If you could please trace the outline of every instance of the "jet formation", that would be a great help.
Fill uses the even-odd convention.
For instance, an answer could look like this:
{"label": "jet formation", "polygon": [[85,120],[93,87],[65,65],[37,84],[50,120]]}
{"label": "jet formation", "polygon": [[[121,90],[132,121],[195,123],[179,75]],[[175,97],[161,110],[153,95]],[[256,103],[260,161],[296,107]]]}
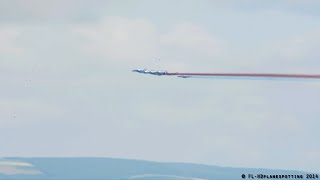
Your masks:
{"label": "jet formation", "polygon": [[320,74],[287,74],[267,73],[190,73],[182,72],[184,73],[176,72],[170,72],[163,70],[154,70],[140,69],[131,70],[136,73],[155,75],[160,76],[175,76],[181,78],[195,78],[210,77],[231,78],[251,78],[266,79],[320,79]]}
{"label": "jet formation", "polygon": [[167,75],[167,71],[159,70],[160,71],[150,70],[150,71],[146,69],[136,69],[131,71],[144,74],[159,75],[157,76]]}

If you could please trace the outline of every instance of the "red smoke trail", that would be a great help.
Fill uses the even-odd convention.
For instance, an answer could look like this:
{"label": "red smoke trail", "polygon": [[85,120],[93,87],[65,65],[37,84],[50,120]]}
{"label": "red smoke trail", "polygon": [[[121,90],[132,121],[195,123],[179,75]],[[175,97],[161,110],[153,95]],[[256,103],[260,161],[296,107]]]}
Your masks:
{"label": "red smoke trail", "polygon": [[167,75],[189,76],[204,76],[223,77],[254,77],[271,78],[296,78],[315,79],[320,79],[320,74],[280,74],[262,73],[180,73],[176,72],[178,73],[167,73]]}

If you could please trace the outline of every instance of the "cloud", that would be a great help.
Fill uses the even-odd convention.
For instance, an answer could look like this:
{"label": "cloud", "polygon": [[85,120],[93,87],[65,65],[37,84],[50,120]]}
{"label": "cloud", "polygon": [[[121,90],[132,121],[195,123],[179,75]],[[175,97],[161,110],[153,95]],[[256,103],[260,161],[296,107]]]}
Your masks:
{"label": "cloud", "polygon": [[216,4],[221,6],[224,7],[231,8],[240,11],[246,12],[273,11],[286,12],[294,14],[299,14],[312,16],[316,16],[320,15],[318,10],[320,6],[320,5],[319,1],[313,0],[280,0],[282,1],[272,0],[264,2],[252,0],[245,0],[244,2],[240,2],[235,0],[230,0],[226,1],[222,1],[224,2],[216,1]]}
{"label": "cloud", "polygon": [[0,161],[0,174],[9,175],[15,175],[22,174],[33,175],[42,174],[42,172],[38,170],[34,169],[25,169],[23,168],[28,168],[33,167],[33,165],[29,163],[12,161]]}
{"label": "cloud", "polygon": [[[33,96],[30,94],[25,94],[22,89],[22,92],[18,93],[16,92],[6,93],[8,96],[10,93],[10,96],[4,97],[2,95],[2,101],[0,104],[0,125],[1,123],[0,129],[5,129],[17,127],[29,127],[36,124],[43,122],[43,120],[56,119],[62,116],[64,110],[63,110],[55,105],[51,104],[51,105],[46,102],[35,96],[33,100],[27,97]],[[13,95],[11,94],[15,95],[19,94],[21,96],[26,96],[21,98],[9,97]],[[26,86],[24,90],[30,91]],[[17,88],[20,86],[16,86]]]}
{"label": "cloud", "polygon": [[298,62],[299,64],[306,63],[315,64],[318,59],[320,58],[320,53],[317,51],[316,46],[317,48],[320,44],[320,26],[319,29],[314,30],[310,32],[293,37],[285,44],[283,44],[283,48],[281,49],[280,50],[280,58],[283,58],[284,61],[289,62]]}
{"label": "cloud", "polygon": [[19,162],[13,161],[15,162],[5,161],[0,161],[0,166],[18,166],[29,167],[34,166],[32,164],[23,162]]}
{"label": "cloud", "polygon": [[43,174],[40,171],[36,170],[28,170],[22,169],[12,166],[0,166],[0,174],[9,175],[16,175],[23,174],[30,175],[34,175]]}
{"label": "cloud", "polygon": [[74,32],[78,33],[84,40],[89,43],[84,44],[84,51],[89,53],[93,55],[100,55],[106,58],[106,60],[114,62],[119,61],[139,61],[149,59],[156,56],[157,52],[156,41],[157,43],[157,33],[153,24],[145,20],[141,19],[129,19],[121,17],[106,17],[99,24],[87,26],[82,26],[74,27]]}
{"label": "cloud", "polygon": [[16,45],[17,40],[21,34],[21,30],[17,27],[0,26],[0,53],[3,54],[20,54],[22,51],[23,50]]}
{"label": "cloud", "polygon": [[4,0],[0,2],[0,23],[10,23],[8,24],[17,23],[26,23],[30,24],[39,23],[59,23],[82,22],[87,22],[93,19],[97,19],[101,6],[108,4],[107,1],[103,1],[95,0],[90,2],[83,0],[67,0],[69,1],[57,0],[53,1],[51,0],[47,1],[35,0],[23,1],[25,0]]}
{"label": "cloud", "polygon": [[[70,0],[66,1],[60,0],[51,0],[47,1],[35,0],[30,0],[26,1],[22,0],[2,0],[0,3],[0,23],[24,23],[29,24],[40,23],[44,24],[55,23],[68,23],[93,22],[98,20],[106,14],[111,15],[119,15],[125,13],[135,16],[141,12],[150,14],[150,6],[153,12],[162,13],[167,19],[173,16],[168,16],[161,10],[165,7],[168,7],[168,12],[171,14],[177,11],[177,8],[186,15],[187,11],[191,8],[196,11],[201,11],[204,3],[214,11],[220,11],[221,9],[242,12],[247,12],[276,11],[284,11],[293,14],[299,13],[304,15],[313,16],[318,16],[319,12],[320,2],[313,0],[285,0],[279,1],[273,0],[265,2],[251,0],[247,0],[241,3],[235,0],[221,1],[192,1],[184,2],[184,7],[182,7],[180,2],[171,3],[170,1],[164,1],[160,3],[144,1],[142,0],[133,2],[121,2],[94,0],[90,1],[82,0]],[[166,3],[170,3],[170,7],[167,6]],[[177,18],[181,18],[179,13]]]}
{"label": "cloud", "polygon": [[319,37],[319,26],[317,26],[310,30],[299,33],[294,35],[290,35],[276,40],[272,43],[266,44],[263,49],[257,50],[260,55],[256,57],[262,60],[256,66],[263,71],[267,69],[274,72],[291,73],[317,74],[318,74],[320,68],[320,64],[318,62],[320,55],[319,51],[315,48],[319,46],[320,35]]}
{"label": "cloud", "polygon": [[[217,38],[204,29],[191,23],[181,23],[176,25],[173,30],[165,34],[161,38],[161,43],[169,49],[173,48],[176,53],[185,56],[200,56],[199,58],[205,56],[208,58],[212,58],[216,56],[219,51],[221,51],[221,45]],[[187,55],[183,54],[187,53]]]}
{"label": "cloud", "polygon": [[101,22],[95,25],[84,25],[74,26],[73,30],[85,43],[82,44],[83,51],[93,56],[103,56],[105,62],[120,63],[126,62],[132,64],[150,65],[155,66],[155,61],[160,58],[161,62],[157,62],[163,67],[169,70],[175,68],[185,69],[188,67],[195,67],[196,63],[191,61],[197,58],[200,65],[203,59],[216,58],[223,49],[223,44],[221,40],[217,40],[215,36],[202,27],[191,23],[181,23],[166,31],[157,31],[157,27],[151,22],[143,19],[135,18],[129,18],[109,16],[104,18]]}

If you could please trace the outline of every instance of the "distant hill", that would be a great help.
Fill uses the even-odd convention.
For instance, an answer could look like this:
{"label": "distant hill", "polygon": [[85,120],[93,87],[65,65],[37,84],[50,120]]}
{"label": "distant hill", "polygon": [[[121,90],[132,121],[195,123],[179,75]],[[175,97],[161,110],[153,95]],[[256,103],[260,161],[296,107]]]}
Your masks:
{"label": "distant hill", "polygon": [[237,168],[223,167],[184,163],[166,163],[146,161],[108,158],[5,158],[0,160],[0,179],[26,179],[57,180],[79,180],[83,179],[98,180],[159,180],[200,180],[207,179],[232,180],[241,179],[242,174],[248,175],[249,174],[284,175],[305,175],[305,172],[281,170],[259,169]]}

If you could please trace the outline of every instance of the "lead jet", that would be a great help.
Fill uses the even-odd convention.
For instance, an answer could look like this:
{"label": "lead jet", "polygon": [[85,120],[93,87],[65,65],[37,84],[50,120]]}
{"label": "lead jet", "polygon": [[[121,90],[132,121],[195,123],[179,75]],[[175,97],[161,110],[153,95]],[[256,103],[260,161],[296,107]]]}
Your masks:
{"label": "lead jet", "polygon": [[147,69],[146,68],[144,69],[138,69],[132,70],[132,72],[145,73]]}

